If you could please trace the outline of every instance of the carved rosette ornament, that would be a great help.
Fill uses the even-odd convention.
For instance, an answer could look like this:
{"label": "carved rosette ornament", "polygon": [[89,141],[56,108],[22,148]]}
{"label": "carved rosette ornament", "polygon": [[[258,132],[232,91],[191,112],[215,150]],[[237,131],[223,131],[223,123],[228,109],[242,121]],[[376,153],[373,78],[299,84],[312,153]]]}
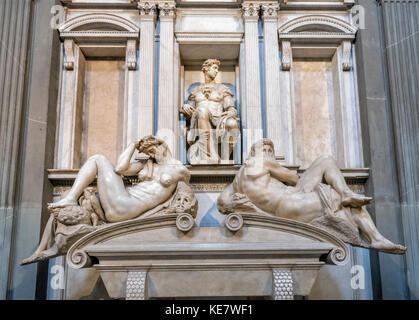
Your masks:
{"label": "carved rosette ornament", "polygon": [[261,6],[262,10],[262,16],[264,21],[271,20],[275,21],[277,20],[279,8],[280,8],[278,3],[270,3],[266,4],[262,4]]}
{"label": "carved rosette ornament", "polygon": [[176,4],[173,2],[162,2],[158,4],[160,18],[163,17],[170,17],[174,18],[176,9]]}
{"label": "carved rosette ornament", "polygon": [[245,19],[254,20],[252,19],[258,20],[259,14],[259,10],[261,6],[259,3],[243,3],[242,6],[242,12],[244,19]]}
{"label": "carved rosette ornament", "polygon": [[244,223],[242,216],[238,213],[231,213],[226,217],[225,222],[225,224],[228,230],[232,231],[230,232],[235,232],[240,230],[243,227]]}

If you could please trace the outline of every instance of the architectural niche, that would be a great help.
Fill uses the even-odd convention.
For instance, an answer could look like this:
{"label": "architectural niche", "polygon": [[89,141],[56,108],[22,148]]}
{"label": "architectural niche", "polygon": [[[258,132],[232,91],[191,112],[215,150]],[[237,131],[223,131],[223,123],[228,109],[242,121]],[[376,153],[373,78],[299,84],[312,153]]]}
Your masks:
{"label": "architectural niche", "polygon": [[139,27],[132,22],[122,17],[107,13],[90,13],[68,19],[64,24],[59,27],[60,37],[65,41],[65,66],[68,71],[74,69],[74,43],[81,44],[104,44],[102,43],[122,44],[126,45],[127,65],[129,70],[135,70],[137,65],[136,60],[136,50],[139,37]]}
{"label": "architectural niche", "polygon": [[292,47],[297,44],[304,45],[310,45],[310,51],[315,47],[321,47],[321,45],[332,44],[342,48],[342,67],[343,71],[350,71],[352,65],[350,60],[352,47],[352,42],[355,38],[357,28],[338,18],[325,15],[305,15],[283,23],[278,29],[279,39],[282,44],[282,71],[289,71],[291,67],[292,57]]}

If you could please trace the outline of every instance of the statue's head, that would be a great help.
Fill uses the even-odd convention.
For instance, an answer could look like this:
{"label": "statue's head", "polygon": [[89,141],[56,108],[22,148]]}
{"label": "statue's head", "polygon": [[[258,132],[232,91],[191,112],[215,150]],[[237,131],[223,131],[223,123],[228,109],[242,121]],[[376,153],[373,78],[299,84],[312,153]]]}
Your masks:
{"label": "statue's head", "polygon": [[215,59],[208,59],[203,63],[202,67],[202,71],[203,71],[205,75],[207,75],[213,79],[217,76],[219,70],[220,62],[219,60]]}
{"label": "statue's head", "polygon": [[193,191],[190,186],[183,182],[179,182],[178,187],[172,200],[169,207],[170,211],[176,213],[188,213],[195,217],[197,213],[197,200]]}
{"label": "statue's head", "polygon": [[258,141],[252,145],[250,155],[252,157],[259,156],[263,155],[263,157],[270,158],[274,158],[275,156],[275,151],[273,142],[269,139],[265,138]]}
{"label": "statue's head", "polygon": [[143,138],[139,141],[139,146],[138,151],[147,155],[151,158],[156,160],[158,162],[163,159],[170,156],[171,158],[171,154],[166,143],[161,139],[151,135],[150,135]]}

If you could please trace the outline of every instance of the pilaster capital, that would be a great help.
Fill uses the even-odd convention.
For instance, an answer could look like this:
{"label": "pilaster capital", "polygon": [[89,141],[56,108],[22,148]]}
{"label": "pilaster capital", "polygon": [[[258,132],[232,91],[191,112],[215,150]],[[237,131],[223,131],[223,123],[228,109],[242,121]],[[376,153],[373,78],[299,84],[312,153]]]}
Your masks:
{"label": "pilaster capital", "polygon": [[156,2],[152,1],[140,1],[142,2],[138,2],[138,8],[140,12],[140,16],[151,17],[155,17],[157,7]]}
{"label": "pilaster capital", "polygon": [[254,20],[257,21],[259,17],[259,12],[261,5],[260,3],[256,2],[246,2],[242,4],[242,13],[243,17],[246,21],[250,21]]}
{"label": "pilaster capital", "polygon": [[280,8],[279,3],[277,2],[273,2],[271,3],[264,3],[261,5],[262,13],[262,18],[264,22],[267,21],[277,21],[278,16],[278,12]]}
{"label": "pilaster capital", "polygon": [[175,18],[176,10],[176,3],[173,1],[162,1],[158,3],[159,13],[160,19],[173,19]]}

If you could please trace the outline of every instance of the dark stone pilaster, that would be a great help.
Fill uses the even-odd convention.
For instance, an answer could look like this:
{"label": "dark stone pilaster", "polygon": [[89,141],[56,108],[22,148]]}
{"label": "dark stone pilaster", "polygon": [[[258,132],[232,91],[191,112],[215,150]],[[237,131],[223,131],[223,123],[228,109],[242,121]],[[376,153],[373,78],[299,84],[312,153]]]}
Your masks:
{"label": "dark stone pilaster", "polygon": [[[358,31],[356,42],[357,68],[362,131],[364,148],[365,165],[370,167],[370,177],[366,186],[367,194],[374,197],[374,203],[367,208],[372,215],[380,232],[387,238],[396,243],[404,243],[403,230],[399,201],[398,184],[394,148],[391,111],[387,85],[388,81],[384,47],[380,9],[376,1],[366,0],[359,0],[358,4],[364,7],[365,17],[365,28]],[[378,253],[371,251],[371,258],[372,275],[374,299],[409,299],[409,291],[407,287],[405,257],[387,254]]]}
{"label": "dark stone pilaster", "polygon": [[60,2],[55,0],[38,0],[33,3],[33,9],[32,34],[30,50],[26,109],[24,120],[24,130],[21,145],[20,179],[18,187],[18,209],[14,217],[10,266],[7,299],[40,299],[45,298],[47,281],[47,264],[35,264],[24,266],[19,265],[20,261],[32,253],[40,241],[40,234],[49,215],[45,205],[52,200],[52,186],[47,177],[47,169],[53,167],[56,121],[57,100],[59,80],[59,66],[60,48],[58,31],[51,28],[50,22],[52,17],[51,8]]}
{"label": "dark stone pilaster", "polygon": [[397,171],[397,176],[399,185],[400,207],[400,213],[402,219],[405,243],[408,248],[406,255],[407,269],[407,278],[411,299],[419,299],[419,89],[419,0],[409,0],[393,1],[381,0],[381,6],[389,82],[389,87],[393,125]]}
{"label": "dark stone pilaster", "polygon": [[0,300],[5,299],[7,291],[9,274],[9,260],[11,256],[13,221],[17,211],[17,190],[16,186],[19,174],[19,151],[21,143],[22,120],[25,106],[25,99],[27,70],[27,62],[31,16],[31,0],[2,0],[0,4]]}

